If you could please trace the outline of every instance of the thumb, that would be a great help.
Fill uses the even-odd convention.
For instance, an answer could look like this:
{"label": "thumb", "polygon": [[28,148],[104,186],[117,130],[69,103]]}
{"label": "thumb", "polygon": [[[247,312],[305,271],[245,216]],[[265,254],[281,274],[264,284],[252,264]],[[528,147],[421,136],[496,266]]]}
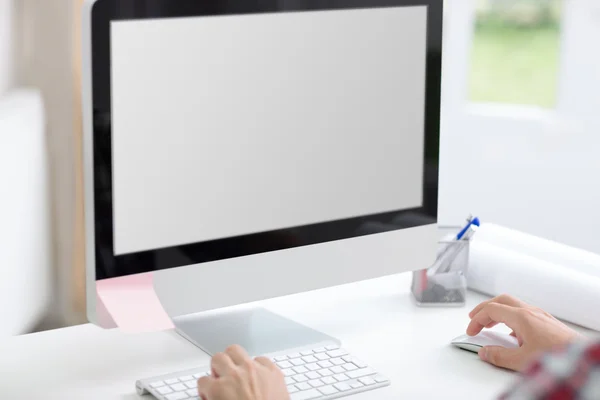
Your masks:
{"label": "thumb", "polygon": [[482,360],[499,367],[517,371],[520,367],[523,356],[521,348],[515,349],[510,349],[499,346],[485,346],[479,350],[478,354]]}

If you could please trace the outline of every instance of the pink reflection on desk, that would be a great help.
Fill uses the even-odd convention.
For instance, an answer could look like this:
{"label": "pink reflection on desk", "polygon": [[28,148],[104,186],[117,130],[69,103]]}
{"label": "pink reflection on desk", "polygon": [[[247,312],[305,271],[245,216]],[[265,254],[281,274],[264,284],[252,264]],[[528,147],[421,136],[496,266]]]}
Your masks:
{"label": "pink reflection on desk", "polygon": [[[164,309],[154,289],[152,272],[139,274],[97,281],[97,307],[100,320],[104,319],[105,323],[100,323],[105,327],[116,326],[125,332],[132,333],[167,330],[174,327],[171,319]],[[113,323],[107,322],[106,316],[111,318]]]}

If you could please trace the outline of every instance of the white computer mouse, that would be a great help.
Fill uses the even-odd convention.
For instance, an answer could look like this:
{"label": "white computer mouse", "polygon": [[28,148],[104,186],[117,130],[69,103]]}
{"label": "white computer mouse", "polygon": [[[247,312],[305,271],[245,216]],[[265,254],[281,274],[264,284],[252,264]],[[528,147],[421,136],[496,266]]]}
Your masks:
{"label": "white computer mouse", "polygon": [[462,335],[452,340],[451,343],[456,346],[462,349],[477,353],[481,347],[490,346],[499,346],[507,348],[518,348],[519,346],[518,340],[514,337],[508,334],[491,331],[482,331],[481,333],[475,336]]}

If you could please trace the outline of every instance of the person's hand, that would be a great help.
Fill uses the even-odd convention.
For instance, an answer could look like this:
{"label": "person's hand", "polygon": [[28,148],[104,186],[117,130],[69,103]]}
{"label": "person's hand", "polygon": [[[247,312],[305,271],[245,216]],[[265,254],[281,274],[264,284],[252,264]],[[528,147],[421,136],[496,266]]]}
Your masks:
{"label": "person's hand", "polygon": [[258,357],[254,360],[250,358],[244,349],[236,345],[230,347],[223,353],[216,354],[211,360],[211,376],[203,377],[198,380],[198,390],[200,397],[204,400],[288,400],[289,396],[283,373],[272,361],[264,357]]}
{"label": "person's hand", "polygon": [[477,305],[469,314],[471,320],[467,330],[468,335],[475,336],[485,328],[491,328],[499,323],[505,324],[514,331],[510,334],[517,338],[520,348],[511,349],[495,346],[484,347],[478,352],[481,359],[499,367],[520,371],[541,352],[549,351],[554,348],[564,346],[579,337],[578,333],[559,321],[551,315],[539,308],[531,306],[517,299],[507,295],[502,295]]}

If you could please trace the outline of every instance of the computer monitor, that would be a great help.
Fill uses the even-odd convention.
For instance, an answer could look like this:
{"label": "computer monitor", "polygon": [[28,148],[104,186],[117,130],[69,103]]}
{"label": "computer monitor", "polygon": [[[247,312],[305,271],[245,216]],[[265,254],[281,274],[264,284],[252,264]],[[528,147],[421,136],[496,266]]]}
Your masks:
{"label": "computer monitor", "polygon": [[[97,281],[153,272],[157,294],[182,335],[211,352],[210,338],[197,336],[210,331],[217,336],[219,313],[205,311],[424,268],[433,261],[436,247],[441,73],[442,0],[291,0],[287,1],[151,0],[100,0],[87,2],[83,19],[84,159],[88,312],[89,321],[97,323],[95,292]],[[241,316],[249,335],[277,325],[274,315],[252,313]],[[257,344],[262,338],[232,337],[226,340]]]}

